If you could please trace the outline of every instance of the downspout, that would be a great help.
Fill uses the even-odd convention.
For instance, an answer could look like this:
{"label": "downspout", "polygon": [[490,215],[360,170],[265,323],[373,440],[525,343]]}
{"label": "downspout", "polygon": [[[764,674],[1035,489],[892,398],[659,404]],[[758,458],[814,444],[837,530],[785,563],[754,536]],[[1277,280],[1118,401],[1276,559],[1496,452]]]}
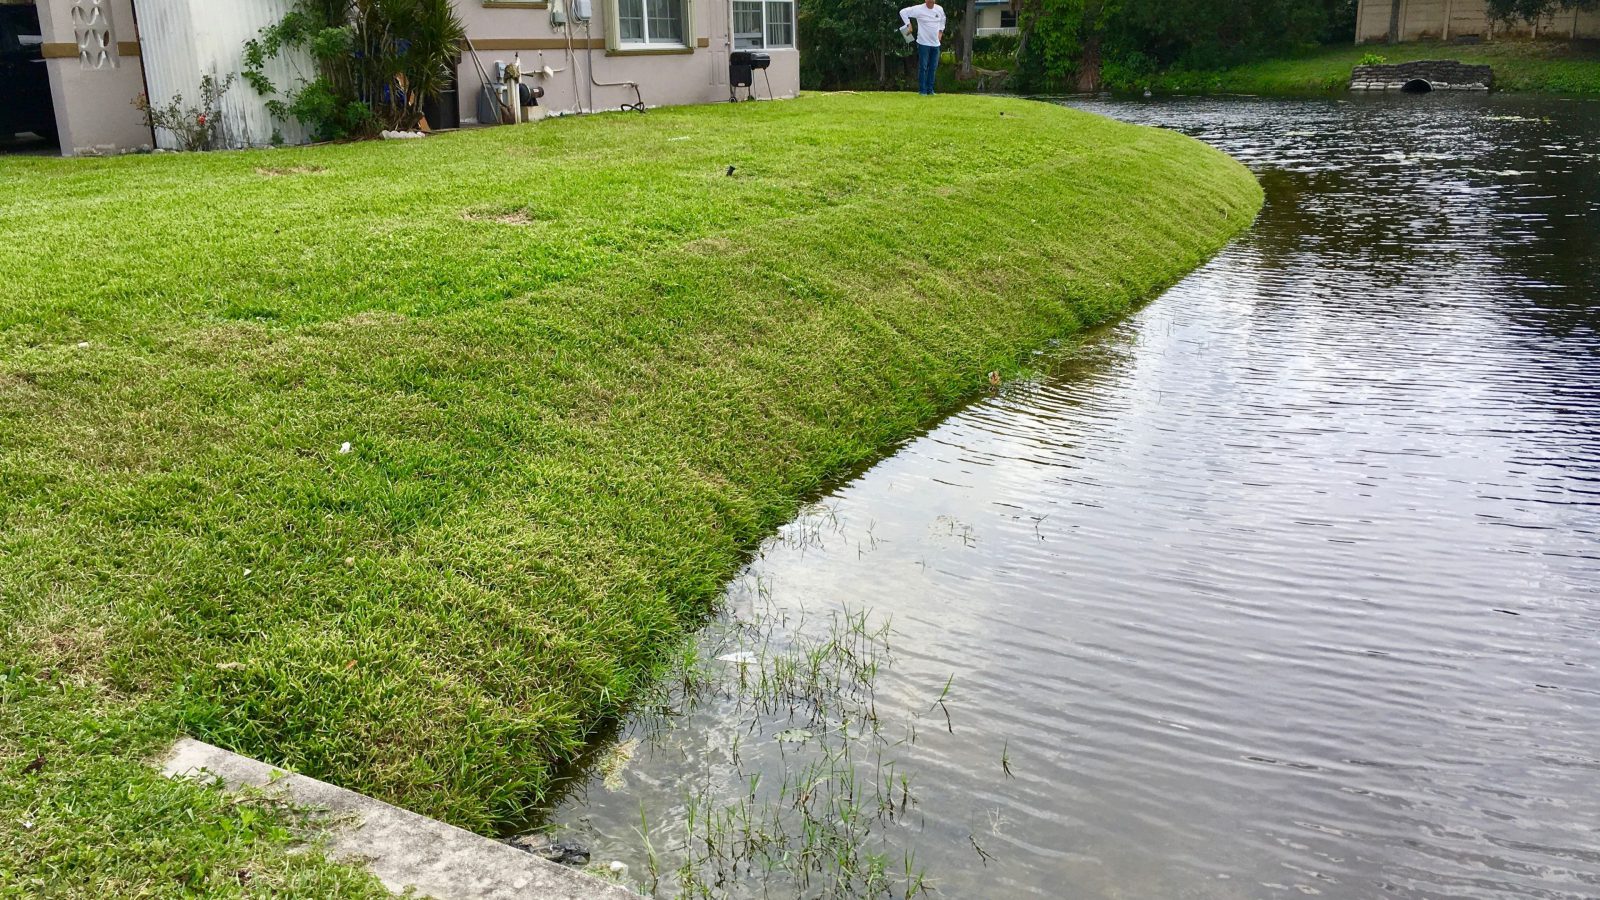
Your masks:
{"label": "downspout", "polygon": [[1446,0],[1444,11],[1444,20],[1442,32],[1442,40],[1448,42],[1450,38],[1453,10],[1453,0]]}

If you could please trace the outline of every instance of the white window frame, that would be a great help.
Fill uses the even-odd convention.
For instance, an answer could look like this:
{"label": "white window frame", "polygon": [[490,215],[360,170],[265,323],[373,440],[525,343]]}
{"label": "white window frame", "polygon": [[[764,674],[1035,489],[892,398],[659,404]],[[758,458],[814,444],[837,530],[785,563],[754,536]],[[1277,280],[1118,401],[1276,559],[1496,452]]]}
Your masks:
{"label": "white window frame", "polygon": [[607,0],[606,7],[610,26],[607,30],[608,50],[615,52],[672,50],[692,50],[695,42],[694,33],[693,0],[666,0],[666,2],[676,2],[679,7],[682,40],[655,40],[650,33],[650,0],[639,0],[643,14],[644,40],[624,39],[621,34],[622,20],[620,13],[620,0]]}
{"label": "white window frame", "polygon": [[[729,28],[734,50],[794,49],[796,45],[797,35],[797,26],[795,0],[729,0],[728,14]],[[761,17],[761,28],[758,42],[753,43],[748,40],[753,32],[738,32],[734,30],[736,19],[736,5],[740,2],[754,3],[759,4]],[[769,3],[781,3],[787,6],[789,11],[788,21],[790,41],[785,44],[768,43],[772,21],[768,16]]]}

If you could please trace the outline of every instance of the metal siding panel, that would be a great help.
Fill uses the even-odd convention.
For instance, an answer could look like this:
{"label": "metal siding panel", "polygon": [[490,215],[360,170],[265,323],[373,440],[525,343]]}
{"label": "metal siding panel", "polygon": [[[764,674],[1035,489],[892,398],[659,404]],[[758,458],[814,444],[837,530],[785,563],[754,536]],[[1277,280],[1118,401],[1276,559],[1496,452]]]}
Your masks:
{"label": "metal siding panel", "polygon": [[[196,7],[196,45],[202,48],[210,48],[212,71],[222,74],[242,72],[244,43],[257,35],[261,29],[282,19],[292,8],[294,0],[253,0],[249,3],[217,3],[212,0],[190,0]],[[238,80],[222,101],[224,138],[230,146],[268,146],[275,130],[289,143],[306,143],[311,136],[299,123],[278,121],[267,111],[266,100],[244,82]],[[304,53],[289,53],[269,62],[265,72],[280,89],[291,86],[315,71],[313,62]]]}
{"label": "metal siding panel", "polygon": [[[178,95],[192,102],[198,90],[198,67],[194,57],[192,43],[188,38],[191,31],[189,0],[139,0],[136,9],[139,25],[141,48],[149,99],[152,106],[163,106]],[[174,137],[164,129],[157,129],[155,138],[158,148],[176,149],[178,145]]]}
{"label": "metal siding panel", "polygon": [[[242,71],[244,42],[258,34],[260,29],[281,19],[291,8],[293,0],[252,0],[240,3],[219,3],[214,0],[138,0],[137,6],[146,75],[152,103],[163,104],[181,93],[185,106],[197,104],[201,77],[209,73],[219,80]],[[221,139],[226,147],[267,146],[275,129],[287,143],[306,143],[310,134],[299,123],[278,121],[267,111],[266,100],[238,77],[219,103]],[[266,72],[281,89],[296,83],[301,76],[315,71],[311,60],[303,54],[290,54],[268,63]],[[176,142],[169,133],[158,132],[158,146],[175,150]]]}

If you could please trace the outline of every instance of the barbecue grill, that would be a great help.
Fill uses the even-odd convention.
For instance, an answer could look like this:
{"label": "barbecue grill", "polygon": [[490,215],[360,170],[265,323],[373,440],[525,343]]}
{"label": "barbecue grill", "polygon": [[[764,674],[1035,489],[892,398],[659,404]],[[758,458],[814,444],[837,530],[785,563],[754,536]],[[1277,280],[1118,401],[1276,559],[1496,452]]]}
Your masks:
{"label": "barbecue grill", "polygon": [[[753,83],[754,71],[769,69],[771,59],[769,54],[749,51],[735,51],[730,54],[729,61],[730,103],[738,101],[736,89],[743,86],[747,91],[747,100],[754,100]],[[771,91],[769,81],[769,96]]]}

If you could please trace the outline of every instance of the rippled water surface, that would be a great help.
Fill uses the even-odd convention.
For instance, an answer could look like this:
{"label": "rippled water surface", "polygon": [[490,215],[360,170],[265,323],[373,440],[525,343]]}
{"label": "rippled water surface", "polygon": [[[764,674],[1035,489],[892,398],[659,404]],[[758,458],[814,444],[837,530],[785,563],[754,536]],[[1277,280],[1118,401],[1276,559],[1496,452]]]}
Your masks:
{"label": "rippled water surface", "polygon": [[[893,664],[879,676],[877,711],[907,738],[889,750],[918,788],[913,813],[884,828],[885,847],[911,852],[944,897],[1600,897],[1600,171],[1600,103],[1436,95],[1359,101],[1191,100],[1073,103],[1096,112],[1187,132],[1237,155],[1260,175],[1269,197],[1258,226],[1209,265],[1121,323],[1061,349],[1045,374],[975,404],[825,499],[766,549],[729,593],[734,617],[774,608],[785,623],[847,607],[893,619]],[[687,795],[735,797],[752,768],[774,780],[795,753],[716,691],[673,724],[633,723],[634,759],[577,791],[556,818],[638,875],[647,866],[641,831],[669,858]],[[784,896],[816,890],[750,877],[732,892]],[[931,704],[949,679],[949,726]]]}

